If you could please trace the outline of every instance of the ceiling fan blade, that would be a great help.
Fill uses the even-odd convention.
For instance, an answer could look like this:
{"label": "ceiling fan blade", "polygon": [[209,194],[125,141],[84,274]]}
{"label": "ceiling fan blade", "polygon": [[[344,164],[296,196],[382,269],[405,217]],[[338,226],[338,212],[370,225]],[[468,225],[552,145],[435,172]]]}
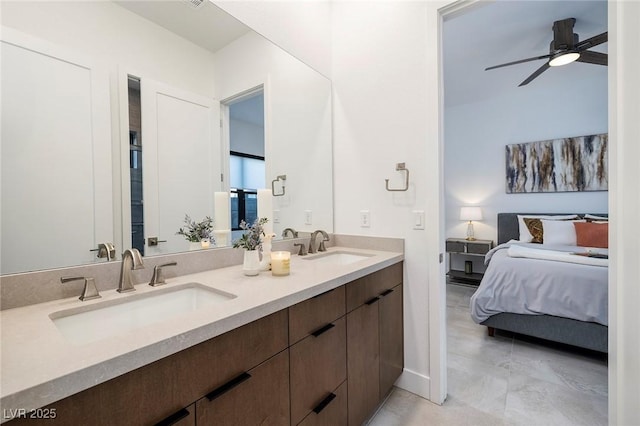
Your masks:
{"label": "ceiling fan blade", "polygon": [[550,67],[548,63],[548,61],[532,74],[517,87],[519,87],[523,86],[529,83],[536,78]]}
{"label": "ceiling fan blade", "polygon": [[576,44],[575,48],[579,51],[585,50],[598,45],[604,43],[608,41],[608,31],[603,33],[595,36],[588,39],[583,40]]}
{"label": "ceiling fan blade", "polygon": [[603,53],[590,51],[582,51],[579,58],[576,60],[579,62],[608,66],[608,55]]}
{"label": "ceiling fan blade", "polygon": [[550,58],[552,56],[549,54],[545,55],[529,58],[511,62],[498,65],[489,67],[485,69],[485,71],[507,66],[523,63],[531,61]]}

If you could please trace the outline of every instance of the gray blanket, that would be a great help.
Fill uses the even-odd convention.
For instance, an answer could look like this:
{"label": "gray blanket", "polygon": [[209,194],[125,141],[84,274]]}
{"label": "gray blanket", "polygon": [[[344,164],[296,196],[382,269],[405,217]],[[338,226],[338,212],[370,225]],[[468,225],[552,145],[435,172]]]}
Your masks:
{"label": "gray blanket", "polygon": [[[507,253],[510,242],[496,247],[487,256],[488,266],[479,288],[471,298],[471,314],[474,321],[480,323],[495,314],[503,312],[537,315],[545,314],[608,325],[608,268],[604,267],[537,259],[509,257]],[[576,247],[555,248],[567,251],[579,251],[585,249]]]}

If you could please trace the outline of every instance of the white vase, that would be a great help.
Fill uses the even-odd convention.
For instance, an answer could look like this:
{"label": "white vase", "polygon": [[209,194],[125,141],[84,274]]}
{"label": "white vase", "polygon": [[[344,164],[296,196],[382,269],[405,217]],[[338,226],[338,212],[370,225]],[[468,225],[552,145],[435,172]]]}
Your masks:
{"label": "white vase", "polygon": [[244,253],[243,269],[243,273],[248,276],[254,276],[259,274],[261,267],[260,265],[259,252],[258,250],[245,250]]}
{"label": "white vase", "polygon": [[197,242],[189,242],[189,251],[200,250],[202,249],[201,243],[199,241]]}

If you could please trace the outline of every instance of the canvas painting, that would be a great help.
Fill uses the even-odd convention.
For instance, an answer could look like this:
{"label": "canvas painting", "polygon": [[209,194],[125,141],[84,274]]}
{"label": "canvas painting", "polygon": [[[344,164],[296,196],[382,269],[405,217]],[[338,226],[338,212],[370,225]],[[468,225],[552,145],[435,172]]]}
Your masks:
{"label": "canvas painting", "polygon": [[510,145],[506,145],[506,193],[571,192],[582,191],[604,191],[608,189],[608,135],[604,134],[592,135]]}

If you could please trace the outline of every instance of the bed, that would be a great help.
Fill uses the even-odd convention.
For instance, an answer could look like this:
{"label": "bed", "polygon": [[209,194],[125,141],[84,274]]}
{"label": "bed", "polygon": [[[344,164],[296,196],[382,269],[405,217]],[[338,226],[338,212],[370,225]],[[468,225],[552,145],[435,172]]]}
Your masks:
{"label": "bed", "polygon": [[[607,305],[608,301],[607,276],[607,267],[575,264],[547,260],[514,258],[507,255],[510,240],[519,240],[518,215],[541,215],[545,213],[499,213],[498,218],[498,246],[488,255],[490,259],[484,278],[471,300],[472,318],[477,322],[488,327],[489,336],[493,336],[496,330],[503,330],[606,353],[608,349]],[[517,299],[521,306],[500,308],[498,301],[504,292],[507,296],[510,291],[529,291],[525,296]],[[525,286],[527,281],[535,281],[534,271],[553,271],[552,275],[546,277],[535,287],[513,290]],[[518,250],[528,244],[513,244]],[[566,247],[567,256],[572,247]],[[529,244],[544,249],[542,245]],[[562,215],[552,212],[549,216]],[[607,217],[605,213],[596,216]],[[519,268],[511,269],[515,264]],[[517,298],[512,297],[511,304]]]}

